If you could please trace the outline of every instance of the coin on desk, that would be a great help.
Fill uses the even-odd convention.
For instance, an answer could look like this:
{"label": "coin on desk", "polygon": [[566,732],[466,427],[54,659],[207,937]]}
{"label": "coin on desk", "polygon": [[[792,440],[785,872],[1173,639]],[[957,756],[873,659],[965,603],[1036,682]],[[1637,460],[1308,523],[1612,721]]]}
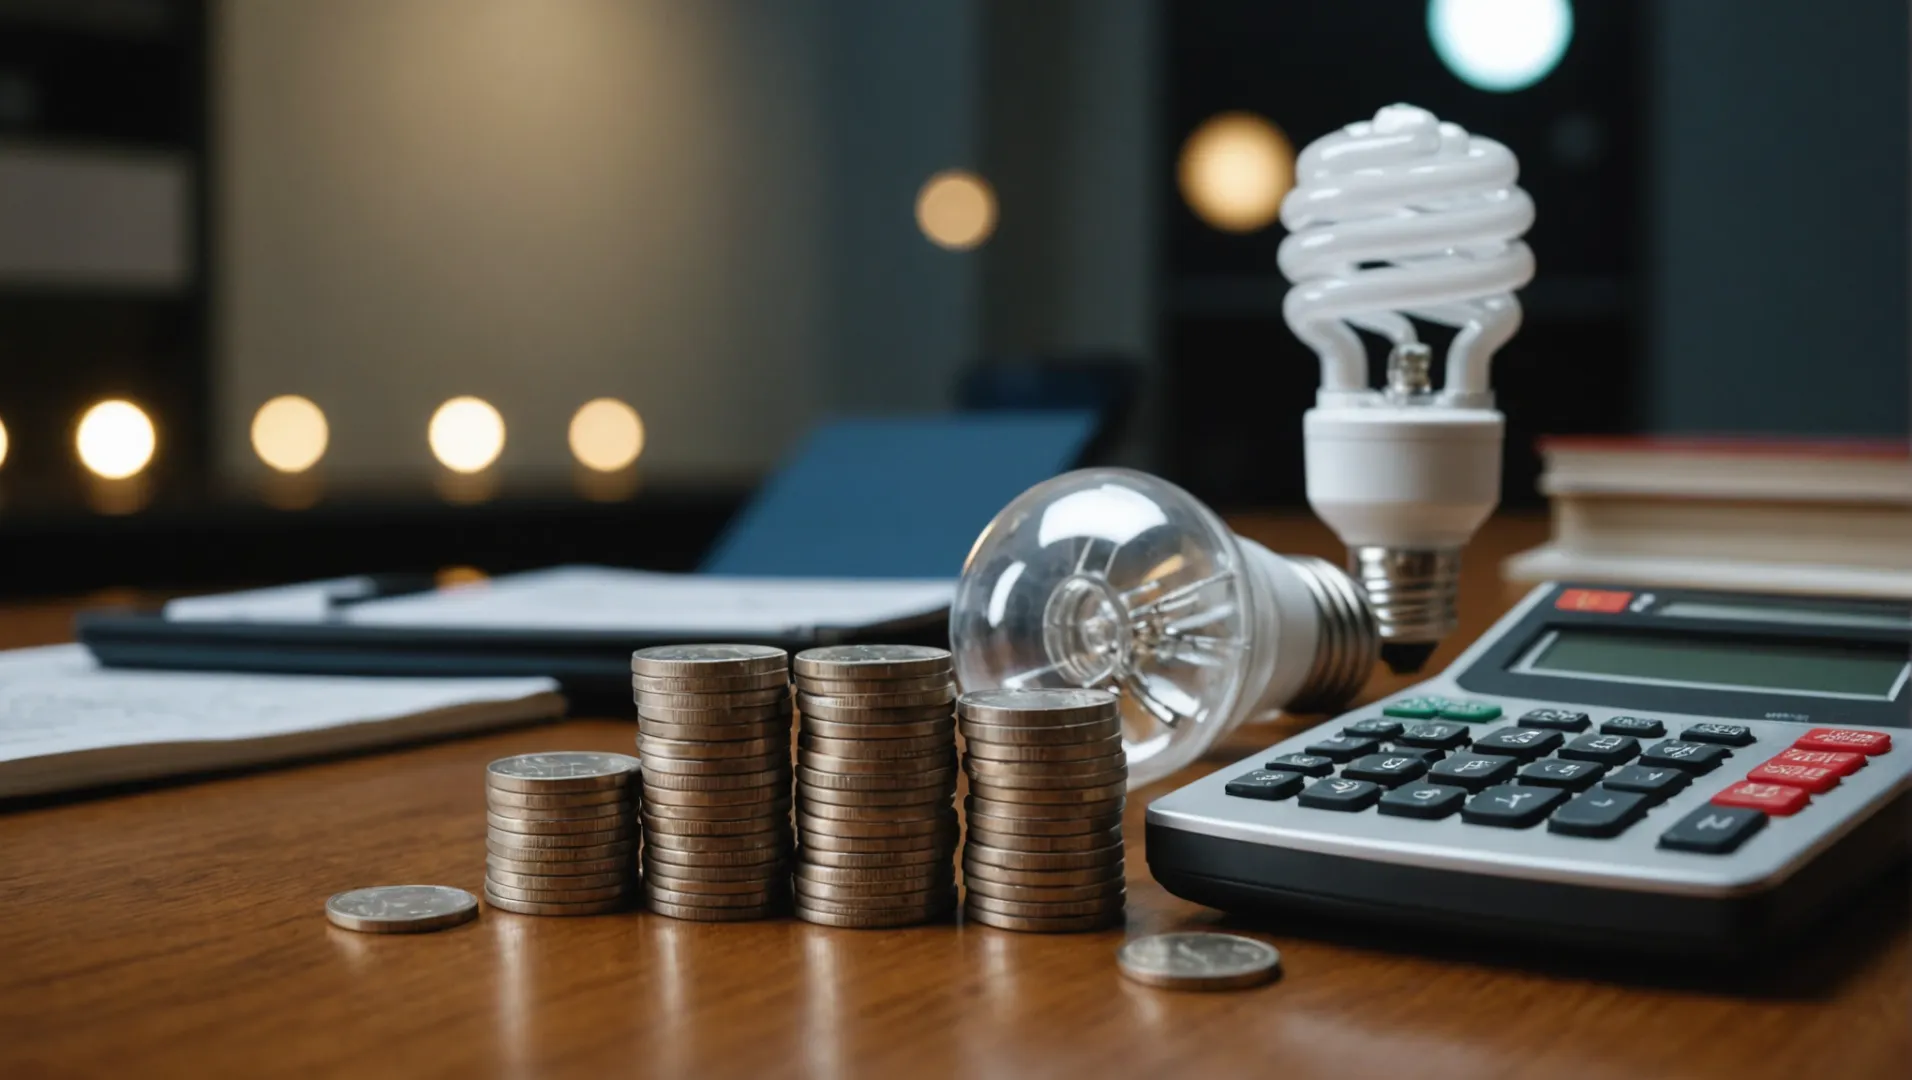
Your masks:
{"label": "coin on desk", "polygon": [[519,755],[493,761],[488,765],[486,778],[489,788],[507,792],[548,794],[566,792],[599,791],[631,787],[640,764],[637,758],[617,753],[568,751]]}
{"label": "coin on desk", "polygon": [[341,928],[367,933],[418,933],[438,930],[461,924],[478,916],[477,898],[465,890],[439,885],[395,885],[365,888],[338,893],[328,898],[325,909],[328,920]]}
{"label": "coin on desk", "polygon": [[1173,989],[1212,990],[1243,988],[1267,982],[1279,971],[1280,953],[1265,942],[1237,935],[1208,932],[1184,932],[1153,935],[1128,942],[1118,951],[1118,965],[1124,976],[1146,985]]}
{"label": "coin on desk", "polygon": [[814,648],[798,653],[791,663],[792,672],[799,677],[831,679],[859,678],[868,679],[909,679],[942,674],[951,671],[953,660],[950,651],[932,646],[880,644],[857,644]]}
{"label": "coin on desk", "polygon": [[770,646],[725,644],[657,646],[636,651],[632,654],[631,669],[635,676],[674,678],[709,676],[743,676],[787,671],[789,663],[788,654],[782,649]]}

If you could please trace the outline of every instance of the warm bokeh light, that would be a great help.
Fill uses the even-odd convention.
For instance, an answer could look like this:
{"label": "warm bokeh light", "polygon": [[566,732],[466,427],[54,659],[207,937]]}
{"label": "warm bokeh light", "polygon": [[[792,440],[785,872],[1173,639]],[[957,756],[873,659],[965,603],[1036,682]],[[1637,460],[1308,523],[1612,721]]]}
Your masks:
{"label": "warm bokeh light", "polygon": [[916,203],[916,220],[923,234],[937,245],[950,250],[970,250],[983,244],[993,232],[997,221],[997,204],[993,190],[983,178],[966,170],[952,169],[934,174],[920,189]]}
{"label": "warm bokeh light", "polygon": [[592,400],[579,408],[570,422],[568,437],[570,449],[575,458],[586,467],[601,472],[622,470],[637,460],[644,448],[645,432],[641,418],[634,408],[621,400],[606,397]]}
{"label": "warm bokeh light", "polygon": [[1294,183],[1294,150],[1288,138],[1278,127],[1257,114],[1236,111],[1217,114],[1200,125],[1183,144],[1178,164],[1178,186],[1189,207],[1208,224],[1225,232],[1250,233],[1266,227],[1278,217],[1281,202]]}
{"label": "warm bokeh light", "polygon": [[322,458],[329,442],[329,428],[323,411],[309,399],[295,395],[282,395],[266,402],[255,412],[250,433],[252,446],[262,461],[274,470],[285,473],[299,473],[308,470]]}
{"label": "warm bokeh light", "polygon": [[0,465],[4,465],[6,459],[8,454],[9,446],[7,431],[4,423],[0,423]]}
{"label": "warm bokeh light", "polygon": [[1472,87],[1492,92],[1510,92],[1523,89],[1543,79],[1559,64],[1572,38],[1574,18],[1570,0],[1429,0],[1426,28],[1436,53],[1454,75]]}
{"label": "warm bokeh light", "polygon": [[446,401],[434,413],[428,426],[428,441],[434,457],[446,468],[459,473],[477,473],[489,467],[499,457],[505,442],[505,425],[499,412],[485,400],[470,396],[459,396]]}
{"label": "warm bokeh light", "polygon": [[83,465],[95,475],[108,479],[124,479],[138,474],[151,462],[156,446],[156,431],[147,414],[128,400],[112,399],[95,404],[83,415],[76,433],[76,450]]}
{"label": "warm bokeh light", "polygon": [[467,565],[454,565],[441,568],[434,574],[436,587],[443,589],[474,586],[489,581],[489,575],[479,568]]}

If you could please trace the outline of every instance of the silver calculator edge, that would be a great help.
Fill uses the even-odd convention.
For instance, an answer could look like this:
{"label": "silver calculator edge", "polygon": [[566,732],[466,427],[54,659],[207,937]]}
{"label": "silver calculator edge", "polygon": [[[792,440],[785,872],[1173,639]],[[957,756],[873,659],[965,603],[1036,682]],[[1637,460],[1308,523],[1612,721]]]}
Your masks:
{"label": "silver calculator edge", "polygon": [[[1566,836],[1538,828],[1512,830],[1463,823],[1458,814],[1439,821],[1305,809],[1292,798],[1272,803],[1226,795],[1226,782],[1278,754],[1296,752],[1355,719],[1377,716],[1384,701],[1425,694],[1459,698],[1484,697],[1460,688],[1455,679],[1550,594],[1551,582],[1535,588],[1439,675],[1260,750],[1152,802],[1145,813],[1149,825],[1219,838],[1379,863],[1618,890],[1721,898],[1759,893],[1776,887],[1912,785],[1912,748],[1899,744],[1791,817],[1773,817],[1762,831],[1730,856],[1659,849],[1659,834],[1809,728],[1796,722],[1732,719],[1753,729],[1761,742],[1741,751],[1657,807],[1619,838],[1595,839]],[[1469,726],[1485,732],[1509,725],[1524,711],[1560,703],[1494,695],[1507,712],[1502,721]],[[1720,718],[1655,710],[1673,739],[1686,724]]]}

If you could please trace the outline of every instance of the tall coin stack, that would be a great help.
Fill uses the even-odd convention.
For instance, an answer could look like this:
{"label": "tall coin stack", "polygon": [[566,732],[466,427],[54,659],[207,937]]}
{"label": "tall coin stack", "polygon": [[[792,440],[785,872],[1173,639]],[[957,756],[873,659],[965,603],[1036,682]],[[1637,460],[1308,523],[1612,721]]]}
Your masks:
{"label": "tall coin stack", "polygon": [[632,654],[633,685],[638,717],[646,841],[643,853],[645,895],[652,911],[676,918],[703,921],[738,921],[763,918],[787,911],[792,843],[790,816],[790,709],[787,654],[779,648],[744,645],[690,645],[649,648]]}
{"label": "tall coin stack", "polygon": [[553,752],[515,756],[494,761],[487,767],[487,870],[484,886],[485,900],[494,908],[531,915],[589,915],[621,909],[636,895],[637,821],[639,760],[624,754],[594,752]]}
{"label": "tall coin stack", "polygon": [[814,649],[799,653],[794,662],[800,728],[797,764],[797,820],[800,834],[795,883],[797,916],[812,923],[853,928],[897,927],[948,918],[955,906],[953,857],[960,830],[954,806],[956,752],[951,704],[955,696],[949,652],[920,646],[863,645]]}
{"label": "tall coin stack", "polygon": [[956,708],[966,747],[964,767],[969,779],[963,864],[967,919],[1008,930],[1061,932],[1098,930],[1122,925],[1125,896],[1122,823],[1127,775],[1117,698],[1098,689],[984,690],[963,695]]}

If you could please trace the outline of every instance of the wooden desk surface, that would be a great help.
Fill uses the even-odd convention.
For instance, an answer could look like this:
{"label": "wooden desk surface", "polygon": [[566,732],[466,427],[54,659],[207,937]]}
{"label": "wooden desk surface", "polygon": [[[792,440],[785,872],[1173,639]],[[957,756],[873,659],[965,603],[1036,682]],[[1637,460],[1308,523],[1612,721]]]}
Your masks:
{"label": "wooden desk surface", "polygon": [[[1125,933],[1042,937],[951,925],[895,931],[834,930],[792,921],[704,926],[641,913],[572,920],[491,912],[457,930],[416,937],[363,936],[329,927],[320,912],[328,893],[371,883],[440,882],[477,890],[483,873],[483,764],[499,756],[545,748],[629,749],[633,724],[624,719],[570,722],[209,781],[0,812],[0,1076],[305,1075],[983,1076],[1598,1077],[1903,1077],[1912,1058],[1912,963],[1903,877],[1870,890],[1817,942],[1737,976],[1697,975],[1631,961],[1563,960],[1548,948],[1445,945],[1417,935],[1285,919],[1236,926],[1282,948],[1286,974],[1265,988],[1209,995],[1145,989],[1118,976],[1112,955]],[[1129,807],[1129,935],[1225,923],[1217,913],[1172,898],[1149,879],[1140,849],[1146,793]],[[1495,579],[1497,557],[1537,539],[1537,522],[1496,522],[1471,554],[1462,639],[1477,636],[1510,599]],[[1333,539],[1310,523],[1254,520],[1242,529],[1278,549],[1334,555]],[[0,645],[59,639],[64,610],[0,611]],[[1238,735],[1208,768],[1273,741],[1284,729],[1265,725]]]}

